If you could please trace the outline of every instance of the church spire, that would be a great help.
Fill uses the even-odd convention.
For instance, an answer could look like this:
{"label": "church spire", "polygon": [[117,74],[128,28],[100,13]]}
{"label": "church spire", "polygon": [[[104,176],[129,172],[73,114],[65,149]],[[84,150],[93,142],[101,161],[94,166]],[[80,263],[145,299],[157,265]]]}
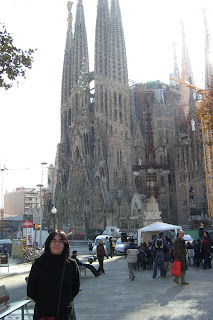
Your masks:
{"label": "church spire", "polygon": [[68,102],[69,97],[71,94],[72,83],[71,83],[72,63],[72,56],[73,40],[72,23],[73,19],[72,14],[72,8],[73,2],[68,1],[67,5],[68,13],[68,17],[67,21],[68,21],[67,33],[65,49],[64,56],[63,72],[62,79],[61,101],[61,105],[63,105],[67,102]]}
{"label": "church spire", "polygon": [[[189,84],[194,84],[194,81],[192,72],[191,63],[189,57],[188,48],[187,46],[185,33],[183,20],[179,23],[181,24],[182,34],[182,65],[181,80],[184,81],[191,83]],[[183,101],[188,105],[189,105],[190,97],[190,92],[189,88],[185,87],[186,86],[181,86],[181,93],[182,101]]]}
{"label": "church spire", "polygon": [[182,34],[182,71],[181,75],[182,81],[187,81],[191,83],[192,84],[194,84],[194,82],[191,65],[189,57],[188,49],[186,41],[185,31],[184,28],[184,24],[182,20],[180,23],[181,24]]}
{"label": "church spire", "polygon": [[128,85],[128,75],[127,66],[126,51],[124,35],[122,23],[120,8],[118,0],[111,0],[110,16],[109,29],[108,62],[108,74],[109,78],[115,82],[118,82],[123,84]]}
{"label": "church spire", "polygon": [[82,64],[85,64],[85,68],[88,73],[89,71],[89,65],[88,52],[87,37],[86,30],[84,13],[83,2],[82,0],[78,0],[76,15],[75,26],[74,40],[73,61],[73,66],[74,70],[73,75],[73,83],[75,84],[79,81],[80,72],[82,68]]}
{"label": "church spire", "polygon": [[[180,74],[178,64],[177,58],[176,47],[176,43],[171,44],[173,45],[173,53],[174,65],[174,69],[172,74],[170,74],[170,78],[174,78],[175,79],[180,80]],[[172,80],[170,80],[170,84],[173,88],[174,87],[178,88],[179,86],[179,85],[176,81]]]}
{"label": "church spire", "polygon": [[213,66],[212,55],[211,40],[210,36],[207,22],[207,18],[206,9],[203,9],[204,18],[205,32],[206,36],[205,45],[205,87],[207,90],[208,85],[210,82],[211,78],[213,75]]}
{"label": "church spire", "polygon": [[108,0],[100,0],[98,1],[97,10],[96,30],[95,47],[95,71],[97,76],[101,76],[105,78],[107,75],[107,69],[108,63],[107,63],[108,41],[108,33],[109,19],[109,15]]}

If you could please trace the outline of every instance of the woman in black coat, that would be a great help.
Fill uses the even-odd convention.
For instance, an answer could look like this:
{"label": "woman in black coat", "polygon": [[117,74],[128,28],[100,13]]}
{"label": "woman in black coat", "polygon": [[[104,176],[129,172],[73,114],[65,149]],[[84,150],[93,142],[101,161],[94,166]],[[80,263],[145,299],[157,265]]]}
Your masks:
{"label": "woman in black coat", "polygon": [[73,299],[78,293],[80,284],[79,279],[79,271],[76,262],[69,259],[70,254],[69,245],[66,235],[61,232],[52,232],[48,237],[45,244],[45,251],[43,255],[36,260],[32,266],[28,280],[27,291],[28,296],[36,302],[33,320],[39,320],[45,317],[52,317],[56,320],[66,320],[75,319]]}
{"label": "woman in black coat", "polygon": [[211,253],[211,239],[209,234],[206,230],[206,232],[204,232],[204,237],[202,243],[202,248],[201,246],[202,254],[204,259],[203,268],[206,269],[208,268],[212,268],[211,263],[210,255]]}

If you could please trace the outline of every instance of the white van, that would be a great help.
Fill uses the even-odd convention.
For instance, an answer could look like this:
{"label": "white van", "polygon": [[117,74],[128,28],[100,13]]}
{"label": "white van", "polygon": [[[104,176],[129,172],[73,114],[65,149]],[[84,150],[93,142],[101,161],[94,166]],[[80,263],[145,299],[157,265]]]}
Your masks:
{"label": "white van", "polygon": [[97,250],[96,252],[97,248],[98,243],[99,245],[99,240],[102,239],[103,239],[103,241],[105,252],[106,250],[106,243],[105,241],[107,236],[109,239],[110,235],[100,235],[96,237],[92,251],[93,254],[96,255],[97,255]]}

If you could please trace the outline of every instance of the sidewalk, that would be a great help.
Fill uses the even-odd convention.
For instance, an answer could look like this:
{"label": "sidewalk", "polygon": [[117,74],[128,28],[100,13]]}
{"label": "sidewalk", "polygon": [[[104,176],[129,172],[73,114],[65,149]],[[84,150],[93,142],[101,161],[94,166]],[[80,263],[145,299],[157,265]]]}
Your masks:
{"label": "sidewalk", "polygon": [[0,267],[0,279],[6,277],[16,274],[30,271],[32,264],[30,263],[17,264],[17,260],[12,258],[10,258],[9,261],[9,270],[8,272],[8,267]]}
{"label": "sidewalk", "polygon": [[[75,300],[75,307],[77,320],[142,320],[208,320],[212,319],[213,309],[212,298],[213,288],[212,290],[213,269],[202,270],[201,268],[196,269],[190,266],[187,272],[186,280],[190,282],[190,285],[184,286],[174,284],[170,275],[165,278],[157,277],[152,279],[152,270],[147,270],[143,271],[141,268],[135,272],[136,277],[134,281],[129,280],[126,260],[122,257],[113,257],[112,259],[104,260],[104,266],[106,274],[99,277],[94,277],[92,273],[88,270],[86,276],[82,272],[81,277],[81,290]],[[25,319],[28,320],[32,319],[33,309],[34,303],[27,306]],[[21,319],[19,314],[13,314],[7,317],[8,320]],[[92,264],[97,267],[97,262]]]}
{"label": "sidewalk", "polygon": [[106,274],[99,278],[95,278],[89,274],[82,277],[81,291],[75,299],[75,307],[77,320],[86,320],[90,319],[97,320],[156,320],[172,320],[177,319],[186,320],[208,320],[212,319],[213,309],[212,298],[213,288],[212,290],[213,269],[204,270],[191,267],[190,266],[185,279],[191,283],[187,286],[176,285],[172,280],[173,277],[169,276],[165,278],[158,277],[154,279],[152,277],[152,270],[140,270],[135,272],[136,277],[134,281],[129,280],[126,261],[123,257],[118,260],[115,258],[104,261]]}

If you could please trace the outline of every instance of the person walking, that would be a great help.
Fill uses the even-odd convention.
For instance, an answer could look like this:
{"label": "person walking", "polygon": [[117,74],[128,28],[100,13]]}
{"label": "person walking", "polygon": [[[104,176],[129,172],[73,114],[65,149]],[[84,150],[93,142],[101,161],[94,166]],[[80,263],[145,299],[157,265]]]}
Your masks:
{"label": "person walking", "polygon": [[40,257],[36,259],[31,268],[27,285],[27,295],[35,301],[35,306],[33,320],[37,320],[49,318],[52,318],[56,320],[75,320],[75,315],[73,299],[78,294],[80,286],[79,275],[79,271],[76,262],[70,259],[69,243],[65,234],[66,233],[53,231],[49,235],[45,243],[45,248],[44,252]]}
{"label": "person walking", "polygon": [[160,265],[160,277],[165,277],[164,257],[164,251],[168,250],[169,248],[169,247],[165,239],[165,236],[163,232],[160,232],[158,237],[155,238],[151,246],[151,251],[152,251],[154,255],[154,259],[153,278],[156,278],[157,274],[157,270],[158,262]]}
{"label": "person walking", "polygon": [[110,254],[111,258],[112,258],[114,254],[114,250],[112,237],[109,238],[110,250]]}
{"label": "person walking", "polygon": [[134,244],[134,239],[132,238],[128,241],[130,242],[129,245],[126,246],[124,252],[126,254],[127,258],[128,268],[129,272],[129,276],[130,280],[134,280],[135,276],[134,272],[134,268],[137,262],[137,257],[139,253],[138,247]]}
{"label": "person walking", "polygon": [[99,243],[97,246],[97,255],[99,263],[99,265],[98,272],[102,274],[105,274],[104,268],[103,266],[104,256],[106,256],[106,253],[104,247],[102,238],[101,240],[100,238]]}
{"label": "person walking", "polygon": [[110,244],[109,239],[107,236],[105,240],[106,252],[106,257],[108,260],[110,253]]}
{"label": "person walking", "polygon": [[[185,274],[187,269],[186,256],[186,251],[185,242],[183,238],[184,236],[184,232],[185,231],[181,230],[180,231],[177,238],[174,243],[173,248],[174,261],[175,260],[177,260],[181,262],[181,284],[184,285],[188,285],[189,283],[185,281]],[[175,276],[176,277],[172,280],[177,284],[179,284],[179,280],[178,282],[179,277]]]}
{"label": "person walking", "polygon": [[75,249],[72,253],[72,254],[71,258],[75,260],[78,266],[83,266],[89,269],[90,269],[90,270],[96,278],[97,277],[101,274],[95,269],[95,267],[93,265],[81,262],[77,257],[78,254],[76,250]]}
{"label": "person walking", "polygon": [[204,233],[204,236],[201,247],[201,252],[204,260],[203,265],[203,269],[212,268],[211,263],[210,255],[211,253],[211,239],[209,234],[206,230]]}

